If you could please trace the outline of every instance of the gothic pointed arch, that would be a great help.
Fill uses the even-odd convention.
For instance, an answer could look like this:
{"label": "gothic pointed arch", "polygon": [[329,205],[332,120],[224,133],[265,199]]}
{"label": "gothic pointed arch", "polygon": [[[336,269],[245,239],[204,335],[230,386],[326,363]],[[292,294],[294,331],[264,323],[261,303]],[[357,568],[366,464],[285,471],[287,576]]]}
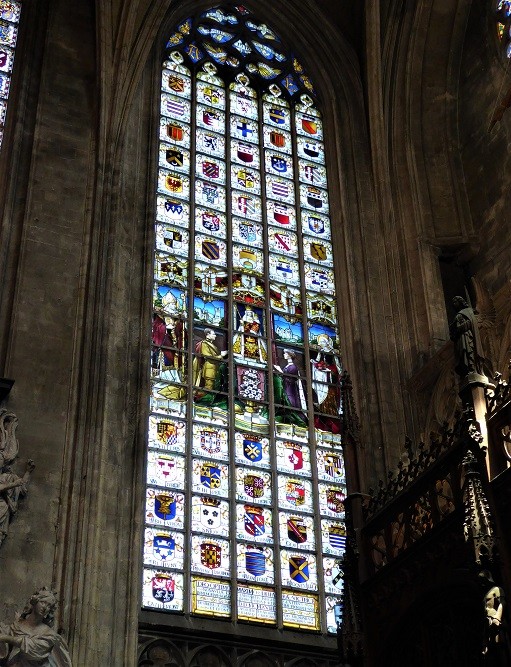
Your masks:
{"label": "gothic pointed arch", "polygon": [[341,345],[335,285],[334,258],[323,123],[315,87],[298,55],[288,48],[277,33],[243,5],[225,4],[197,13],[178,23],[168,38],[161,83],[151,366],[151,380],[143,596],[145,608],[283,627],[335,633],[340,612],[342,584],[341,560],[345,545],[344,504],[346,482],[342,444]]}

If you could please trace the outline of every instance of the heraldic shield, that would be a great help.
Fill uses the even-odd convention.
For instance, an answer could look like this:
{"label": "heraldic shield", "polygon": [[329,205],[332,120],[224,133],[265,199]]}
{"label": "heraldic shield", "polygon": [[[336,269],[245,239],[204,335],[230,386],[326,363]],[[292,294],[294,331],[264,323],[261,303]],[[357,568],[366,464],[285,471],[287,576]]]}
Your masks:
{"label": "heraldic shield", "polygon": [[275,123],[278,124],[284,124],[286,119],[285,116],[285,111],[281,109],[277,108],[270,108],[269,112],[270,120]]}
{"label": "heraldic shield", "polygon": [[286,483],[286,498],[287,502],[296,506],[304,505],[305,501],[305,489],[304,485],[300,482],[295,480],[288,480]]}
{"label": "heraldic shield", "polygon": [[214,232],[218,231],[220,227],[220,218],[216,215],[208,212],[202,213],[202,223],[203,227],[209,231]]}
{"label": "heraldic shield", "polygon": [[152,593],[154,599],[163,604],[171,602],[174,598],[175,590],[175,582],[171,575],[166,573],[160,573],[152,578]]}
{"label": "heraldic shield", "polygon": [[201,564],[207,568],[212,570],[216,569],[221,566],[221,560],[222,552],[221,548],[218,544],[211,542],[205,542],[201,544]]}
{"label": "heraldic shield", "polygon": [[265,574],[265,556],[263,551],[258,549],[247,549],[245,557],[246,570],[251,574],[256,577],[261,576]]}
{"label": "heraldic shield", "polygon": [[302,118],[302,129],[309,134],[313,135],[318,133],[317,132],[317,123],[311,118]]}
{"label": "heraldic shield", "polygon": [[183,141],[183,127],[175,123],[172,122],[167,124],[167,134],[170,139],[177,141]]}
{"label": "heraldic shield", "polygon": [[263,451],[261,442],[253,439],[243,439],[243,454],[249,461],[254,462],[260,461],[262,459]]}
{"label": "heraldic shield", "polygon": [[270,134],[270,142],[275,146],[280,148],[284,147],[286,142],[286,138],[285,135],[280,132],[274,131],[273,130]]}
{"label": "heraldic shield", "polygon": [[340,590],[343,588],[343,581],[344,573],[342,563],[340,560],[336,560],[333,566],[332,571],[332,584]]}
{"label": "heraldic shield", "polygon": [[200,438],[201,448],[205,451],[210,454],[218,453],[221,447],[220,434],[215,430],[205,429],[200,431]]}
{"label": "heraldic shield", "polygon": [[317,188],[311,186],[307,188],[307,201],[309,205],[317,209],[322,208],[323,206],[323,202],[321,196],[321,191]]}
{"label": "heraldic shield", "polygon": [[177,201],[166,200],[164,206],[167,213],[170,218],[177,221],[181,219],[183,215],[183,205]]}
{"label": "heraldic shield", "polygon": [[247,474],[244,478],[244,488],[245,492],[249,497],[254,498],[261,498],[264,494],[264,482],[263,478],[252,474]]}
{"label": "heraldic shield", "polygon": [[239,224],[239,234],[242,239],[248,243],[256,242],[257,237],[255,225],[251,223],[244,222]]}
{"label": "heraldic shield", "polygon": [[220,487],[221,481],[221,477],[220,468],[212,464],[202,464],[200,472],[200,479],[203,486],[209,489],[215,489]]}
{"label": "heraldic shield", "polygon": [[220,500],[214,498],[202,497],[201,496],[200,501],[202,505],[200,521],[202,525],[209,529],[220,528],[221,523]]}
{"label": "heraldic shield", "polygon": [[301,470],[303,467],[303,454],[302,450],[300,446],[293,443],[286,443],[287,455],[289,461],[293,470]]}
{"label": "heraldic shield", "polygon": [[157,425],[157,436],[158,442],[168,446],[175,446],[177,443],[177,429],[176,425],[172,422],[165,421],[161,420]]}
{"label": "heraldic shield", "polygon": [[308,156],[312,158],[316,158],[318,157],[320,152],[319,145],[315,143],[310,142],[306,142],[304,145],[303,152]]}
{"label": "heraldic shield", "polygon": [[285,225],[290,224],[290,219],[289,210],[286,206],[282,205],[275,204],[274,209],[274,217],[275,221],[281,224]]}
{"label": "heraldic shield", "polygon": [[171,494],[161,493],[154,496],[154,508],[156,516],[164,520],[171,520],[175,518],[176,514],[176,503],[175,496]]}
{"label": "heraldic shield", "polygon": [[244,519],[245,530],[249,535],[257,537],[263,535],[265,532],[265,521],[262,508],[248,505],[245,505],[244,510],[245,510]]}
{"label": "heraldic shield", "polygon": [[291,579],[297,583],[306,583],[309,579],[309,564],[307,558],[303,556],[293,556],[289,558],[289,570]]}
{"label": "heraldic shield", "polygon": [[271,156],[271,165],[274,170],[280,173],[284,173],[287,172],[287,162],[285,158],[278,156]]}
{"label": "heraldic shield", "polygon": [[308,216],[308,222],[309,230],[313,232],[318,234],[322,234],[325,230],[325,225],[323,220],[314,216]]}
{"label": "heraldic shield", "polygon": [[343,464],[341,457],[335,454],[330,454],[325,457],[325,471],[329,476],[334,477],[342,477],[344,469]]}
{"label": "heraldic shield", "polygon": [[328,528],[329,540],[330,546],[336,549],[345,549],[346,545],[346,530],[344,526],[340,525],[333,525]]}
{"label": "heraldic shield", "polygon": [[297,544],[304,544],[307,540],[307,529],[301,517],[292,517],[287,520],[287,530],[289,539]]}
{"label": "heraldic shield", "polygon": [[157,533],[153,538],[153,554],[166,563],[166,562],[174,557],[175,549],[175,539],[170,535],[166,533]]}
{"label": "heraldic shield", "polygon": [[336,513],[340,513],[344,512],[344,507],[345,493],[338,489],[327,489],[327,506],[331,511]]}
{"label": "heraldic shield", "polygon": [[182,151],[175,149],[166,149],[166,160],[171,166],[178,167],[182,167],[184,162],[184,157]]}
{"label": "heraldic shield", "polygon": [[245,163],[249,163],[253,162],[255,150],[252,146],[245,144],[240,144],[237,151],[237,155],[238,159]]}

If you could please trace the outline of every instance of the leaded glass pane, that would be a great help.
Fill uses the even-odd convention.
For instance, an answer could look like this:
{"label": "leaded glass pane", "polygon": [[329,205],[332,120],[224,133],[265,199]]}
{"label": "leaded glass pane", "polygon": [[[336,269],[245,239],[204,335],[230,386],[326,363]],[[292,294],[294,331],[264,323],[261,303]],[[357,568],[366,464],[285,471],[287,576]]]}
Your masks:
{"label": "leaded glass pane", "polygon": [[238,585],[237,591],[238,613],[238,619],[256,622],[275,624],[276,619],[276,602],[275,593],[273,590],[256,586],[242,585]]}
{"label": "leaded glass pane", "polygon": [[147,524],[152,525],[160,525],[172,528],[182,529],[184,525],[184,495],[181,493],[171,492],[164,489],[152,488],[148,488],[146,492],[146,510],[145,519]]}
{"label": "leaded glass pane", "polygon": [[273,523],[273,514],[271,509],[253,504],[246,503],[237,505],[237,539],[248,540],[252,542],[273,543],[272,527]]}
{"label": "leaded glass pane", "polygon": [[238,578],[245,580],[270,584],[274,583],[274,552],[272,548],[261,545],[251,545],[240,542],[237,546],[237,558]]}
{"label": "leaded glass pane", "polygon": [[229,617],[231,612],[230,595],[230,584],[227,582],[213,580],[200,577],[192,577],[192,606],[192,613],[199,613],[203,615],[211,615],[217,617]]}
{"label": "leaded glass pane", "polygon": [[300,515],[295,513],[281,512],[279,518],[280,544],[282,546],[294,549],[315,550],[315,529],[314,518],[311,516]]}
{"label": "leaded glass pane", "polygon": [[229,576],[230,572],[229,557],[230,544],[228,540],[193,535],[191,541],[192,564],[191,568],[193,572],[201,573],[209,575],[225,576]]}
{"label": "leaded glass pane", "polygon": [[319,614],[318,597],[313,595],[296,593],[288,591],[282,591],[282,598],[283,618],[284,626],[292,628],[317,630],[319,627]]}
{"label": "leaded glass pane", "polygon": [[192,530],[213,535],[229,536],[229,503],[226,501],[206,496],[192,497]]}
{"label": "leaded glass pane", "polygon": [[342,372],[322,117],[313,97],[315,91],[302,65],[271,29],[238,4],[212,9],[181,23],[170,37],[161,79],[156,208],[150,408],[148,435],[143,604],[147,607],[308,630],[336,631],[342,587],[341,561],[345,547],[344,505],[346,482],[342,450],[340,377]]}
{"label": "leaded glass pane", "polygon": [[184,534],[179,532],[163,528],[146,528],[144,536],[144,564],[151,566],[162,567],[182,570],[184,557]]}
{"label": "leaded glass pane", "polygon": [[183,608],[183,574],[165,571],[159,569],[145,568],[143,575],[143,606],[160,610],[171,611],[181,611]]}

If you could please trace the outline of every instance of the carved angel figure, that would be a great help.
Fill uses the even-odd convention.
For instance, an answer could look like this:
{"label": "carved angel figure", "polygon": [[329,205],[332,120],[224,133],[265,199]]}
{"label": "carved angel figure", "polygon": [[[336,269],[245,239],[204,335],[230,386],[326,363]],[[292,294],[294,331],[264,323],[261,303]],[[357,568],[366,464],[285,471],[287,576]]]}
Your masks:
{"label": "carved angel figure", "polygon": [[32,667],[36,664],[40,667],[71,667],[71,660],[65,642],[61,636],[52,629],[57,602],[57,598],[52,591],[44,587],[35,592],[31,597],[21,614],[10,626],[4,624],[0,624],[0,664],[12,667]]}

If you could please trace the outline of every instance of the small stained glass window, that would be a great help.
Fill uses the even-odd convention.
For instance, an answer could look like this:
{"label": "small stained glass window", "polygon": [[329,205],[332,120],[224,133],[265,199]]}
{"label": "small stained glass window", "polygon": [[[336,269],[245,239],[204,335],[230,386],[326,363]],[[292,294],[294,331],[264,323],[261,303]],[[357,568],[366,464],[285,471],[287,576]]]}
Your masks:
{"label": "small stained glass window", "polygon": [[316,91],[300,59],[286,48],[277,33],[240,4],[215,7],[180,23],[168,39],[161,80],[156,203],[150,410],[148,435],[143,594],[144,608],[256,623],[274,627],[336,633],[344,578],[341,563],[345,547],[344,503],[346,484],[341,427],[341,364],[325,145],[326,137]]}
{"label": "small stained glass window", "polygon": [[508,0],[498,0],[496,7],[496,25],[497,37],[502,47],[502,51],[507,58],[511,58],[511,2]]}
{"label": "small stained glass window", "polygon": [[0,0],[0,147],[3,139],[8,99],[10,91],[11,81],[18,31],[21,9],[21,3],[14,1],[11,2]]}

